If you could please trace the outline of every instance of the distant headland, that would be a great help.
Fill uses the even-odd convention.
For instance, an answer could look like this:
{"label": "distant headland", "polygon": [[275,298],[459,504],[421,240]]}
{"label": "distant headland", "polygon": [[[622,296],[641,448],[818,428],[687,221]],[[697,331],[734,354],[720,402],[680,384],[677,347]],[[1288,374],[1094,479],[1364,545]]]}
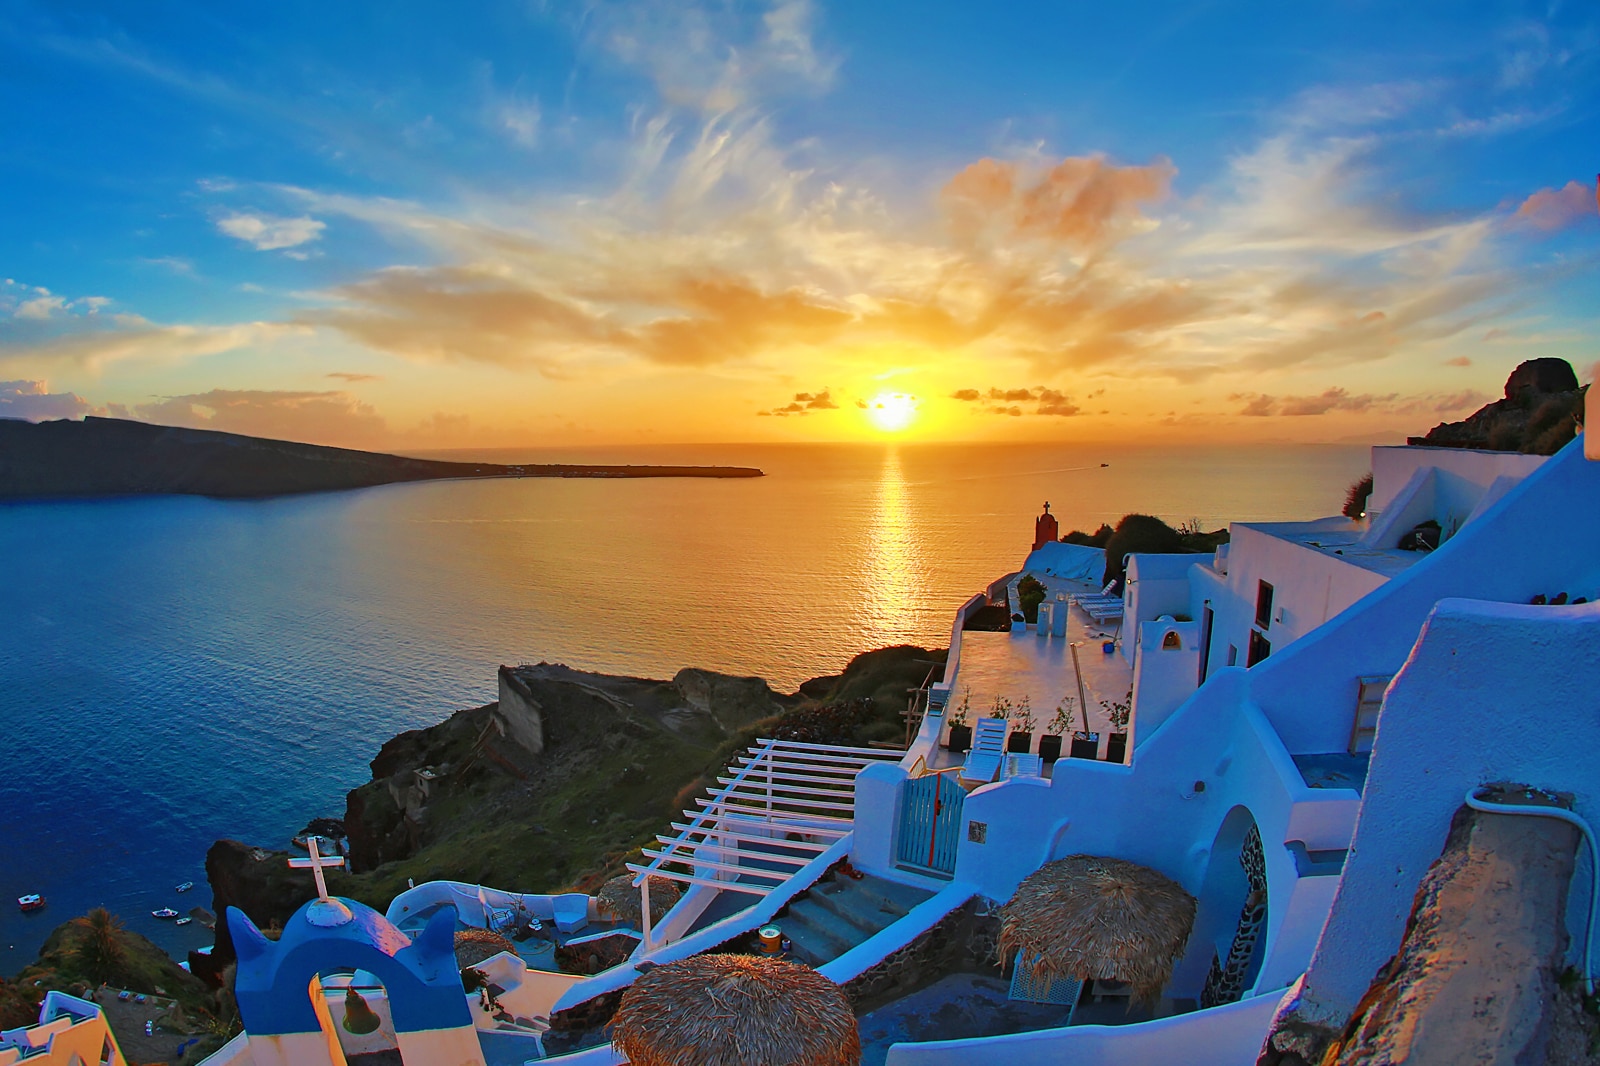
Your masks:
{"label": "distant headland", "polygon": [[142,494],[183,494],[243,498],[356,488],[411,481],[466,478],[544,477],[582,478],[654,478],[667,477],[746,478],[763,476],[763,470],[748,467],[555,464],[521,465],[439,461],[252,437],[224,432],[173,427],[91,416],[79,421],[64,420],[35,423],[0,418],[0,500]]}

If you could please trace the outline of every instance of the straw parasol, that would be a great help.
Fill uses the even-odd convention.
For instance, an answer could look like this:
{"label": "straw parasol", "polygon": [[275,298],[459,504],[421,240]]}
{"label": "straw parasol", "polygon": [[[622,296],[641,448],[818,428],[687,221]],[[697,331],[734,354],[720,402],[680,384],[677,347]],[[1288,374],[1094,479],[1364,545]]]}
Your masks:
{"label": "straw parasol", "polygon": [[[600,916],[640,927],[642,922],[640,890],[631,883],[633,875],[623,874],[612,878],[605,882],[595,895],[597,911]],[[649,883],[652,923],[658,922],[680,899],[680,891],[677,882],[662,877],[650,876]]]}
{"label": "straw parasol", "polygon": [[1048,863],[1023,880],[1012,899],[1001,909],[1000,965],[1018,951],[1037,977],[1115,980],[1129,983],[1136,998],[1146,1002],[1157,1001],[1186,945],[1196,912],[1196,900],[1175,882],[1152,869],[1124,860],[1079,854]]}
{"label": "straw parasol", "polygon": [[517,954],[514,944],[502,935],[487,929],[475,928],[457,930],[455,937],[455,949],[458,966],[464,969],[474,966],[503,951],[507,951]]}
{"label": "straw parasol", "polygon": [[861,1050],[857,1021],[848,998],[837,985],[810,968],[786,961],[739,955],[702,955],[650,969],[625,991],[611,1027],[613,1046],[637,1066],[859,1066]]}

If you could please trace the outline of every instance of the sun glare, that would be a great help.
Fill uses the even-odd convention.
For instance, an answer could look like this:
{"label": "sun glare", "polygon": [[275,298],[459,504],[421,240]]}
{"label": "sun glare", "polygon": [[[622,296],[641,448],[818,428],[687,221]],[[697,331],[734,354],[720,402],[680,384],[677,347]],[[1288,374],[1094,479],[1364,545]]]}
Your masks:
{"label": "sun glare", "polygon": [[868,414],[876,428],[885,432],[897,432],[906,429],[914,419],[917,412],[916,397],[902,393],[884,393],[876,396],[868,404]]}

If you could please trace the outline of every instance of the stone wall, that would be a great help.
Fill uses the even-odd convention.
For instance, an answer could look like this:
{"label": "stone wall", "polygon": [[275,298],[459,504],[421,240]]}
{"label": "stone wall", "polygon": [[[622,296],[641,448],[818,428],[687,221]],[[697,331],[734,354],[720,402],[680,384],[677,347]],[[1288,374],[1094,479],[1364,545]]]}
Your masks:
{"label": "stone wall", "polygon": [[501,665],[498,671],[498,706],[493,713],[503,735],[532,755],[542,754],[545,746],[543,709],[529,686],[514,668]]}
{"label": "stone wall", "polygon": [[999,974],[998,945],[1000,926],[996,904],[981,898],[974,898],[948,914],[931,928],[845,984],[844,989],[859,1014],[925,987],[950,974],[960,972]]}

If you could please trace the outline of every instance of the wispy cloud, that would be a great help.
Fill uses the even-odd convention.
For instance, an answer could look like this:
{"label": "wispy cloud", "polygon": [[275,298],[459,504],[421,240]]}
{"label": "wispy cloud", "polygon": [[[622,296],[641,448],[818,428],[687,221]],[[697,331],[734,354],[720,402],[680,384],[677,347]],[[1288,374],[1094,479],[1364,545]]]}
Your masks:
{"label": "wispy cloud", "polygon": [[208,392],[165,397],[136,407],[138,417],[151,423],[220,430],[276,439],[307,440],[356,446],[369,445],[385,436],[388,426],[371,405],[359,401],[345,392],[332,391],[212,390]]}
{"label": "wispy cloud", "polygon": [[217,220],[216,225],[222,233],[250,244],[258,250],[268,251],[293,248],[319,239],[326,224],[308,216],[285,218],[262,214],[232,213]]}

